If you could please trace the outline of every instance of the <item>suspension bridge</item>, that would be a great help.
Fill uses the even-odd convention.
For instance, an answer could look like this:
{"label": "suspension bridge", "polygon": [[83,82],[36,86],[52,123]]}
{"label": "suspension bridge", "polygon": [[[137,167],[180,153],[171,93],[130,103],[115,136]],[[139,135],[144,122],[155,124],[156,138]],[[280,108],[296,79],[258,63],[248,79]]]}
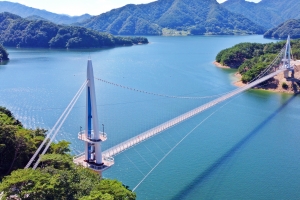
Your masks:
{"label": "suspension bridge", "polygon": [[[130,148],[190,118],[210,108],[262,83],[283,72],[286,79],[295,71],[291,63],[291,53],[290,38],[288,37],[286,45],[279,53],[270,65],[249,83],[243,87],[234,90],[225,94],[220,95],[215,99],[209,102],[183,114],[142,133],[136,136],[110,148],[102,152],[101,143],[107,140],[107,135],[104,131],[104,126],[101,132],[99,128],[94,80],[99,80],[111,84],[115,84],[110,82],[101,79],[95,78],[93,72],[92,61],[88,59],[87,68],[87,78],[58,120],[54,126],[49,132],[44,140],[27,164],[25,168],[29,168],[33,163],[33,169],[36,169],[40,161],[40,157],[46,153],[51,143],[52,142],[77,101],[82,92],[86,89],[86,117],[85,126],[86,130],[79,132],[77,136],[79,140],[83,141],[85,148],[84,153],[74,157],[74,163],[90,168],[100,173],[105,170],[111,167],[114,163],[113,157]],[[204,97],[181,97],[164,95],[160,94],[150,93],[148,94],[164,96],[171,98],[206,98]],[[115,85],[140,92],[149,93],[139,90],[137,90],[116,84]]]}

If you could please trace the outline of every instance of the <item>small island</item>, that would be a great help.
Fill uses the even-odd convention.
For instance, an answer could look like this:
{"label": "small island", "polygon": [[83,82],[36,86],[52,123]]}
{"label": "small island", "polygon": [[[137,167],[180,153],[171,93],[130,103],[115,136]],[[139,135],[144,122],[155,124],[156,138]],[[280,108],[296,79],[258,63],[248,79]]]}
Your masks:
{"label": "small island", "polygon": [[[277,55],[284,46],[286,42],[282,40],[281,42],[273,43],[262,44],[256,43],[241,43],[234,46],[230,48],[225,49],[219,52],[216,57],[216,61],[214,63],[217,67],[237,69],[235,76],[239,78],[239,81],[233,83],[237,86],[242,86],[246,84],[252,80],[271,64],[271,62],[275,59]],[[292,40],[291,42],[293,58],[290,65],[294,66],[294,78],[286,80],[284,77],[283,73],[278,75],[271,79],[255,87],[255,88],[268,90],[277,92],[292,93],[298,93],[300,90],[300,39],[296,40]]]}
{"label": "small island", "polygon": [[3,63],[1,62],[9,60],[8,55],[9,55],[6,50],[2,44],[0,44],[0,63]]}

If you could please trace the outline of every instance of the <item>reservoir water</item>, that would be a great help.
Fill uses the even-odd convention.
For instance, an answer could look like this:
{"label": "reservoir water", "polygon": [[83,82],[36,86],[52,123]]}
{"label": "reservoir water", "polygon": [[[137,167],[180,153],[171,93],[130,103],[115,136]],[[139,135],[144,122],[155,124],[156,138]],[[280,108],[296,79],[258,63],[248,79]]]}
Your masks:
{"label": "reservoir water", "polygon": [[[118,179],[133,189],[152,168],[151,174],[135,190],[139,199],[300,199],[300,169],[300,96],[287,95],[255,90],[250,90],[229,100],[186,121],[115,157],[115,165],[102,175],[107,178]],[[183,96],[204,97],[225,93],[234,89],[234,70],[216,68],[212,63],[218,51],[241,42],[273,42],[258,36],[200,36],[198,37],[148,37],[150,44],[97,50],[16,49],[8,48],[11,60],[5,65],[0,65],[0,105],[9,108],[25,127],[50,129],[71,100],[86,78],[86,64],[89,56],[93,62],[95,77],[129,87],[150,92],[174,96]],[[104,150],[207,102],[214,98],[194,99],[181,99],[156,96],[125,89],[95,80],[100,127],[104,126],[109,138],[103,145]],[[71,142],[72,155],[83,152],[83,144],[76,138],[81,126],[84,127],[85,107],[85,94],[83,93],[59,133],[57,140],[65,139]],[[189,135],[154,169],[155,165],[186,135]]]}

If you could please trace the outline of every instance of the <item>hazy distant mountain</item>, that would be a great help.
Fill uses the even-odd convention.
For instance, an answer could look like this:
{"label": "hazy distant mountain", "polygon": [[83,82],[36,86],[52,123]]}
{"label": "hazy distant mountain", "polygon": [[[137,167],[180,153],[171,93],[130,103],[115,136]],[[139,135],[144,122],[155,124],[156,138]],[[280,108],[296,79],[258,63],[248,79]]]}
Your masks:
{"label": "hazy distant mountain", "polygon": [[181,32],[189,34],[201,35],[206,34],[262,34],[265,29],[257,25],[248,19],[241,15],[230,12],[214,0],[159,0],[151,3],[138,5],[129,4],[125,6],[91,18],[83,22],[78,24],[79,25],[96,30],[101,31],[109,32],[113,34],[124,35],[159,35],[165,32]]}
{"label": "hazy distant mountain", "polygon": [[268,29],[275,27],[289,19],[300,19],[300,0],[263,0],[258,3],[249,2],[245,0],[228,0],[221,4],[227,9],[232,12],[236,13],[241,14],[250,19],[254,22]]}
{"label": "hazy distant mountain", "polygon": [[60,25],[44,20],[30,20],[22,18],[20,16],[5,12],[0,14],[0,43],[6,46],[19,47],[60,48],[92,48],[111,47],[123,45],[131,45],[141,43],[148,43],[147,39],[143,37],[116,37],[107,33],[102,33],[82,27]]}
{"label": "hazy distant mountain", "polygon": [[281,24],[277,27],[273,29],[267,31],[264,35],[264,37],[269,38],[275,38],[277,39],[282,38],[286,39],[289,34],[293,39],[300,38],[300,19],[296,20],[297,19],[291,19]]}
{"label": "hazy distant mountain", "polygon": [[33,20],[43,20],[48,21],[50,20],[46,20],[46,19],[36,15],[32,15],[27,17],[24,19]]}
{"label": "hazy distant mountain", "polygon": [[83,21],[88,19],[92,16],[88,14],[77,16],[72,17],[67,15],[63,15],[57,14],[43,10],[38,9],[26,6],[18,3],[14,3],[5,1],[0,1],[0,12],[9,12],[20,16],[26,18],[24,17],[34,16],[38,16],[45,19],[58,24],[70,24]]}

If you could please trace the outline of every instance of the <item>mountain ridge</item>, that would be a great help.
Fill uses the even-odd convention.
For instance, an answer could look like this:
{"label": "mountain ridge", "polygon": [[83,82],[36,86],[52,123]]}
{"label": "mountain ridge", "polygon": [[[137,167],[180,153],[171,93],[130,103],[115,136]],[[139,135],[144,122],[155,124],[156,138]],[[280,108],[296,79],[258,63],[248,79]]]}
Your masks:
{"label": "mountain ridge", "polygon": [[289,34],[292,39],[296,39],[300,38],[300,19],[290,19],[276,27],[267,31],[264,35],[265,38],[273,38],[277,39],[286,38]]}
{"label": "mountain ridge", "polygon": [[99,31],[109,32],[113,34],[124,35],[130,34],[131,35],[161,35],[164,28],[179,31],[183,30],[195,35],[212,34],[263,34],[265,30],[264,28],[257,25],[248,19],[239,14],[232,13],[219,4],[216,0],[204,0],[200,1],[196,0],[160,0],[146,4],[140,4],[138,5],[130,4],[93,17],[75,25],[81,26]]}
{"label": "mountain ridge", "polygon": [[6,12],[0,14],[0,43],[6,46],[19,47],[28,47],[51,48],[96,48],[109,47],[138,44],[141,43],[145,44],[148,43],[147,38],[141,37],[119,37],[106,33],[102,33],[82,27],[60,25],[44,20],[30,20],[22,18],[20,16]]}
{"label": "mountain ridge", "polygon": [[0,13],[3,12],[7,12],[18,15],[24,18],[32,16],[38,16],[54,23],[61,24],[71,24],[83,21],[93,16],[90,16],[92,15],[86,14],[79,16],[70,16],[63,14],[58,14],[44,10],[30,7],[19,3],[15,3],[6,1],[0,1]]}

